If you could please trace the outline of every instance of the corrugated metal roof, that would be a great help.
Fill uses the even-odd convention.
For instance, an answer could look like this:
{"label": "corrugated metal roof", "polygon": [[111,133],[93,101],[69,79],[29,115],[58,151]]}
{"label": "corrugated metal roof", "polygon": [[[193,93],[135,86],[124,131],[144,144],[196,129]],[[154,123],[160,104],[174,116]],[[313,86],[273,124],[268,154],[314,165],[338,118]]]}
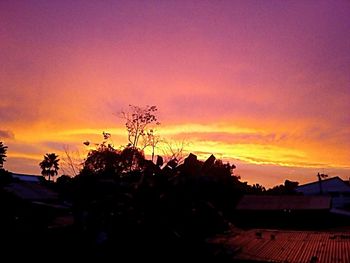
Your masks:
{"label": "corrugated metal roof", "polygon": [[320,185],[322,186],[322,190],[324,193],[331,192],[350,192],[350,190],[349,181],[345,181],[338,177],[331,177],[333,178],[329,178],[301,185],[296,188],[296,191],[306,193],[311,193],[315,192],[319,193],[320,191]]}
{"label": "corrugated metal roof", "polygon": [[278,196],[252,195],[246,195],[241,199],[235,209],[242,210],[283,210],[287,209],[292,210],[303,210],[326,209],[330,209],[331,205],[331,196],[303,196],[299,195],[289,196],[284,195]]}
{"label": "corrugated metal roof", "polygon": [[[321,180],[321,183],[325,183],[331,181],[338,181],[342,183],[346,184],[340,177],[336,176],[334,177],[326,178]],[[318,180],[316,181],[315,181],[303,184],[304,185],[299,185],[296,189],[301,188],[305,186],[314,185],[319,185],[320,183],[320,181]]]}
{"label": "corrugated metal roof", "polygon": [[221,236],[221,242],[236,252],[233,256],[235,260],[250,260],[271,262],[308,263],[312,262],[325,263],[350,262],[350,232],[322,232],[300,231],[289,231],[267,230],[254,229],[254,230],[245,231],[235,236],[229,237],[224,241]]}
{"label": "corrugated metal roof", "polygon": [[21,180],[19,181],[32,182],[40,182],[40,176],[36,175],[23,174],[15,173],[11,173],[12,177]]}

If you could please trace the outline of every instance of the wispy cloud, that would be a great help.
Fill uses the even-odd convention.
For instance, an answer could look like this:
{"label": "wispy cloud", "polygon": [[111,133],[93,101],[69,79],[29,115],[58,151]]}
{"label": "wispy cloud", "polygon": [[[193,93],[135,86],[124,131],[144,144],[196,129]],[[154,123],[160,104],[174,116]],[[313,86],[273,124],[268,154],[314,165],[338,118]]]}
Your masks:
{"label": "wispy cloud", "polygon": [[14,139],[15,137],[14,133],[12,131],[8,130],[0,130],[0,139]]}
{"label": "wispy cloud", "polygon": [[179,139],[186,138],[190,141],[195,140],[199,140],[212,141],[223,142],[231,144],[246,144],[250,143],[259,144],[269,144],[278,142],[286,137],[283,135],[279,135],[272,133],[268,134],[252,133],[240,133],[218,132],[205,132],[195,131],[193,132],[181,132],[176,134],[175,138]]}

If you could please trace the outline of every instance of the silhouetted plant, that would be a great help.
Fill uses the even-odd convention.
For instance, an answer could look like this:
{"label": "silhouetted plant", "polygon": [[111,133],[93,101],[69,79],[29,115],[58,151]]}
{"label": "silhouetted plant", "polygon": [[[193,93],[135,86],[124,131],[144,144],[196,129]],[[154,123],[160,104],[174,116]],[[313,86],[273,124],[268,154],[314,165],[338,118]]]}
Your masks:
{"label": "silhouetted plant", "polygon": [[66,175],[60,175],[62,176],[58,177],[56,181],[57,185],[61,185],[63,186],[68,184],[72,182],[72,178],[70,176]]}
{"label": "silhouetted plant", "polygon": [[121,164],[120,165],[121,159],[120,151],[113,148],[109,146],[104,146],[106,145],[102,144],[95,150],[91,150],[88,155],[83,165],[83,169],[88,170],[96,174],[100,175],[105,174],[114,175],[119,173]]}
{"label": "silhouetted plant", "polygon": [[50,181],[51,177],[52,177],[58,174],[59,166],[59,162],[58,155],[57,155],[54,153],[46,153],[48,154],[44,155],[44,159],[39,165],[42,170],[41,174],[44,176],[48,176],[48,181]]}
{"label": "silhouetted plant", "polygon": [[3,142],[0,142],[0,169],[3,169],[4,161],[5,163],[6,159],[7,155],[6,157],[7,149],[8,147],[3,144]]}
{"label": "silhouetted plant", "polygon": [[255,184],[254,184],[251,186],[250,193],[255,194],[261,194],[265,192],[266,192],[266,191],[265,187],[257,183]]}
{"label": "silhouetted plant", "polygon": [[4,185],[5,184],[9,183],[13,180],[12,176],[10,172],[4,169],[0,169],[0,186]]}
{"label": "silhouetted plant", "polygon": [[151,147],[152,152],[151,155],[151,159],[152,163],[154,161],[155,149],[156,149],[158,144],[162,142],[162,140],[159,135],[156,134],[154,129],[149,129],[143,136],[143,145],[142,150],[143,150],[147,147]]}
{"label": "silhouetted plant", "polygon": [[299,183],[299,182],[292,181],[288,180],[285,180],[284,184],[285,188],[287,194],[295,194],[296,192],[296,188],[298,187]]}
{"label": "silhouetted plant", "polygon": [[129,105],[129,112],[122,111],[122,116],[126,122],[125,123],[126,129],[127,127],[129,145],[134,148],[137,148],[139,143],[140,138],[147,135],[147,129],[151,124],[157,125],[161,124],[157,120],[155,113],[157,110],[157,106],[150,106],[142,107],[131,105]]}
{"label": "silhouetted plant", "polygon": [[189,145],[188,144],[185,140],[178,142],[167,140],[163,140],[163,145],[162,150],[164,158],[164,162],[167,163],[174,161],[178,164],[183,162],[185,156],[184,154],[185,150],[185,146]]}
{"label": "silhouetted plant", "polygon": [[296,189],[299,184],[299,182],[289,181],[291,180],[285,180],[284,185],[279,185],[267,190],[266,192],[267,194],[280,195],[292,195],[297,193],[296,190]]}
{"label": "silhouetted plant", "polygon": [[82,175],[88,171],[96,175],[104,176],[112,178],[113,177],[116,179],[132,171],[142,171],[144,167],[145,159],[143,152],[135,148],[130,147],[126,147],[122,150],[114,149],[111,145],[100,144],[98,148],[89,152],[87,157],[83,164],[83,169],[81,173]]}
{"label": "silhouetted plant", "polygon": [[145,161],[145,157],[142,151],[136,148],[130,147],[126,147],[122,150],[121,155],[122,164],[124,169],[123,172],[125,172],[125,168],[129,167],[128,171],[141,171],[144,169]]}
{"label": "silhouetted plant", "polygon": [[69,147],[68,145],[64,145],[63,147],[64,153],[64,155],[65,156],[61,157],[60,168],[63,174],[74,176],[78,175],[78,174],[82,167],[83,162],[83,158],[81,156],[79,151],[77,150],[72,151]]}

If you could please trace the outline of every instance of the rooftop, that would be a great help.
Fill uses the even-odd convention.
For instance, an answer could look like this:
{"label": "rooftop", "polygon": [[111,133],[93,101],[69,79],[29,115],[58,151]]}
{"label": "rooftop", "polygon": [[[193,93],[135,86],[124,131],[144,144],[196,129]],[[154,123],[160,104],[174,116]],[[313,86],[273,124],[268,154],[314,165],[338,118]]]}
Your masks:
{"label": "rooftop", "polygon": [[19,181],[32,182],[40,182],[40,180],[41,176],[37,175],[22,174],[18,173],[11,173],[12,177],[21,180]]}
{"label": "rooftop", "polygon": [[[345,181],[340,178],[341,177],[336,176],[335,177],[331,177],[327,178],[321,180],[321,183],[324,184],[329,182],[334,181],[341,183],[347,186],[349,186],[349,181]],[[301,185],[300,185],[296,188],[301,188],[312,185],[317,185],[317,187],[320,183],[320,181],[318,180],[316,181],[311,182]]]}
{"label": "rooftop", "polygon": [[307,210],[326,209],[330,209],[331,205],[331,197],[327,196],[314,196],[292,195],[278,195],[280,196],[272,195],[245,195],[239,202],[236,209],[241,210],[282,210],[286,209],[295,210]]}
{"label": "rooftop", "polygon": [[54,200],[58,198],[58,194],[54,192],[46,187],[40,184],[32,182],[20,181],[18,182],[13,182],[8,185],[4,187],[8,192],[12,193],[22,199],[32,201]]}
{"label": "rooftop", "polygon": [[218,240],[214,240],[213,243],[221,243],[228,249],[234,250],[233,258],[237,260],[272,262],[306,263],[315,262],[322,263],[333,262],[350,262],[350,232],[322,232],[300,231],[286,231],[270,230],[252,229],[230,237],[219,237]]}

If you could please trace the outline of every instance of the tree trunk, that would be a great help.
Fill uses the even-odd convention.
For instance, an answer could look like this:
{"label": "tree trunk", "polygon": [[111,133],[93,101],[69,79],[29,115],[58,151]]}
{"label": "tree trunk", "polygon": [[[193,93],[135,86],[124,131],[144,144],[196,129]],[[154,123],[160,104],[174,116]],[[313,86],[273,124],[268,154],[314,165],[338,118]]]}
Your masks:
{"label": "tree trunk", "polygon": [[153,144],[152,147],[152,159],[151,159],[153,163],[154,159],[154,150],[155,148]]}

